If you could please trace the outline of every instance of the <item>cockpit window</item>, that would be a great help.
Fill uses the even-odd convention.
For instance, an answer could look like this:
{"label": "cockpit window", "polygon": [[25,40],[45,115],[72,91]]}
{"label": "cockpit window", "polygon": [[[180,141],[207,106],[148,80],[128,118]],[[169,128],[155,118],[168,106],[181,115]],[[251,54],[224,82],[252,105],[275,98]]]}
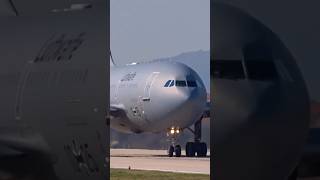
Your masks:
{"label": "cockpit window", "polygon": [[197,85],[196,81],[188,80],[187,79],[187,83],[188,87],[197,87]]}
{"label": "cockpit window", "polygon": [[176,80],[176,86],[179,87],[185,87],[186,85],[186,81],[180,80]]}
{"label": "cockpit window", "polygon": [[278,74],[276,68],[276,67],[273,61],[259,60],[249,60],[245,62],[248,74],[248,78],[250,79],[257,80],[273,80],[278,79]]}
{"label": "cockpit window", "polygon": [[165,83],[164,87],[170,87],[174,86],[181,87],[197,87],[198,85],[198,83],[196,81],[192,80],[186,80],[188,81],[182,80],[169,80]]}
{"label": "cockpit window", "polygon": [[172,80],[168,80],[165,84],[164,87],[168,87],[170,85],[171,81]]}
{"label": "cockpit window", "polygon": [[278,75],[276,67],[274,63],[272,50],[267,45],[256,42],[253,42],[255,43],[248,44],[243,50],[243,55],[245,63],[248,79],[265,81],[268,80],[274,80],[278,79]]}
{"label": "cockpit window", "polygon": [[244,79],[245,77],[244,71],[241,60],[214,60],[212,64],[211,62],[211,69],[213,73],[213,77],[215,78],[228,79],[236,79],[234,80],[240,79]]}
{"label": "cockpit window", "polygon": [[170,87],[174,86],[174,80],[172,80],[170,85],[168,86]]}

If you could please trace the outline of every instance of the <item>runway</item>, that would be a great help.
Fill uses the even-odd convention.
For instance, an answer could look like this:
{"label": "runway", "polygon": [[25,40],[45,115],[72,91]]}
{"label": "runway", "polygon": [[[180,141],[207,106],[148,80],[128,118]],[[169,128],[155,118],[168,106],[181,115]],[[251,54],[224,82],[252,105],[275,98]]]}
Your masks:
{"label": "runway", "polygon": [[[167,150],[156,150],[134,149],[110,149],[110,167],[112,168],[129,169],[127,168],[138,170],[151,170],[172,172],[191,173],[210,174],[210,156],[202,158],[193,157],[195,158],[183,157],[167,157]],[[183,150],[181,154],[186,154]]]}

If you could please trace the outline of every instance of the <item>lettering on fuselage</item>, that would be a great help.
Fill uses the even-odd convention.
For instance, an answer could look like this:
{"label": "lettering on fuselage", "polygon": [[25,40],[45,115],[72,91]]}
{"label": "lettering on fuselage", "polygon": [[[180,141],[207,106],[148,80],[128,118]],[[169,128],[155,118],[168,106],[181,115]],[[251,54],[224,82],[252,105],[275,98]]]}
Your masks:
{"label": "lettering on fuselage", "polygon": [[126,81],[130,81],[134,80],[135,76],[136,76],[136,72],[131,73],[131,72],[127,74],[120,80],[121,82]]}
{"label": "lettering on fuselage", "polygon": [[59,36],[54,36],[47,41],[41,49],[37,56],[34,60],[35,63],[46,62],[64,62],[69,61],[73,58],[74,53],[80,46],[83,43],[84,39],[85,33],[81,33],[74,37],[69,37],[65,34],[63,34]]}
{"label": "lettering on fuselage", "polygon": [[124,84],[120,84],[118,88],[120,89],[127,88],[138,88],[138,84],[136,83],[122,83]]}

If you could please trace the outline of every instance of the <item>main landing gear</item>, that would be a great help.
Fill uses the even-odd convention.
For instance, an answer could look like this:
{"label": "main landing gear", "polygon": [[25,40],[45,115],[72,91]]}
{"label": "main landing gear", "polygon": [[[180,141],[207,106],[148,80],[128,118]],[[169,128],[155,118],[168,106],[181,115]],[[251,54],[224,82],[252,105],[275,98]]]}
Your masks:
{"label": "main landing gear", "polygon": [[207,153],[207,144],[203,142],[201,142],[201,138],[202,130],[201,128],[202,124],[202,117],[201,119],[197,121],[194,125],[194,130],[190,129],[192,128],[188,128],[194,135],[194,142],[187,142],[186,147],[186,156],[188,157],[192,157],[196,156],[201,157],[206,157]]}
{"label": "main landing gear", "polygon": [[[201,142],[201,136],[202,132],[201,128],[202,124],[202,117],[201,119],[197,121],[194,125],[194,130],[190,129],[192,128],[186,128],[189,130],[194,134],[194,142],[187,142],[185,150],[186,150],[186,156],[189,157],[196,157],[194,156],[201,157],[206,157],[207,153],[207,144],[203,142]],[[181,129],[173,127],[172,127],[166,135],[170,138],[171,144],[168,149],[168,156],[173,158],[174,154],[177,158],[181,156],[181,146],[177,144],[176,143],[177,136],[181,133]]]}

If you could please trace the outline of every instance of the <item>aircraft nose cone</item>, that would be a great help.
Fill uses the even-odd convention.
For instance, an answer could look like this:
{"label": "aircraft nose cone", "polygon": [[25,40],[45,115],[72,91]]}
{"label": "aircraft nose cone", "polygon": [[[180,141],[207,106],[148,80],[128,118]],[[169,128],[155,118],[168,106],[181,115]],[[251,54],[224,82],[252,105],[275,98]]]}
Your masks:
{"label": "aircraft nose cone", "polygon": [[182,103],[189,101],[190,97],[191,99],[192,93],[189,89],[187,89],[183,88],[182,90],[182,88],[178,90],[180,102],[184,102]]}
{"label": "aircraft nose cone", "polygon": [[180,99],[180,102],[183,103],[194,102],[192,103],[201,102],[202,99],[203,101],[203,96],[205,96],[205,92],[203,92],[199,89],[198,88],[194,88],[190,89],[191,88],[182,88],[178,90]]}
{"label": "aircraft nose cone", "polygon": [[185,88],[180,90],[179,91],[180,100],[179,104],[180,104],[182,108],[181,109],[178,113],[183,117],[186,122],[190,123],[190,126],[194,121],[198,120],[204,111],[205,106],[206,102],[206,91],[200,88]]}

